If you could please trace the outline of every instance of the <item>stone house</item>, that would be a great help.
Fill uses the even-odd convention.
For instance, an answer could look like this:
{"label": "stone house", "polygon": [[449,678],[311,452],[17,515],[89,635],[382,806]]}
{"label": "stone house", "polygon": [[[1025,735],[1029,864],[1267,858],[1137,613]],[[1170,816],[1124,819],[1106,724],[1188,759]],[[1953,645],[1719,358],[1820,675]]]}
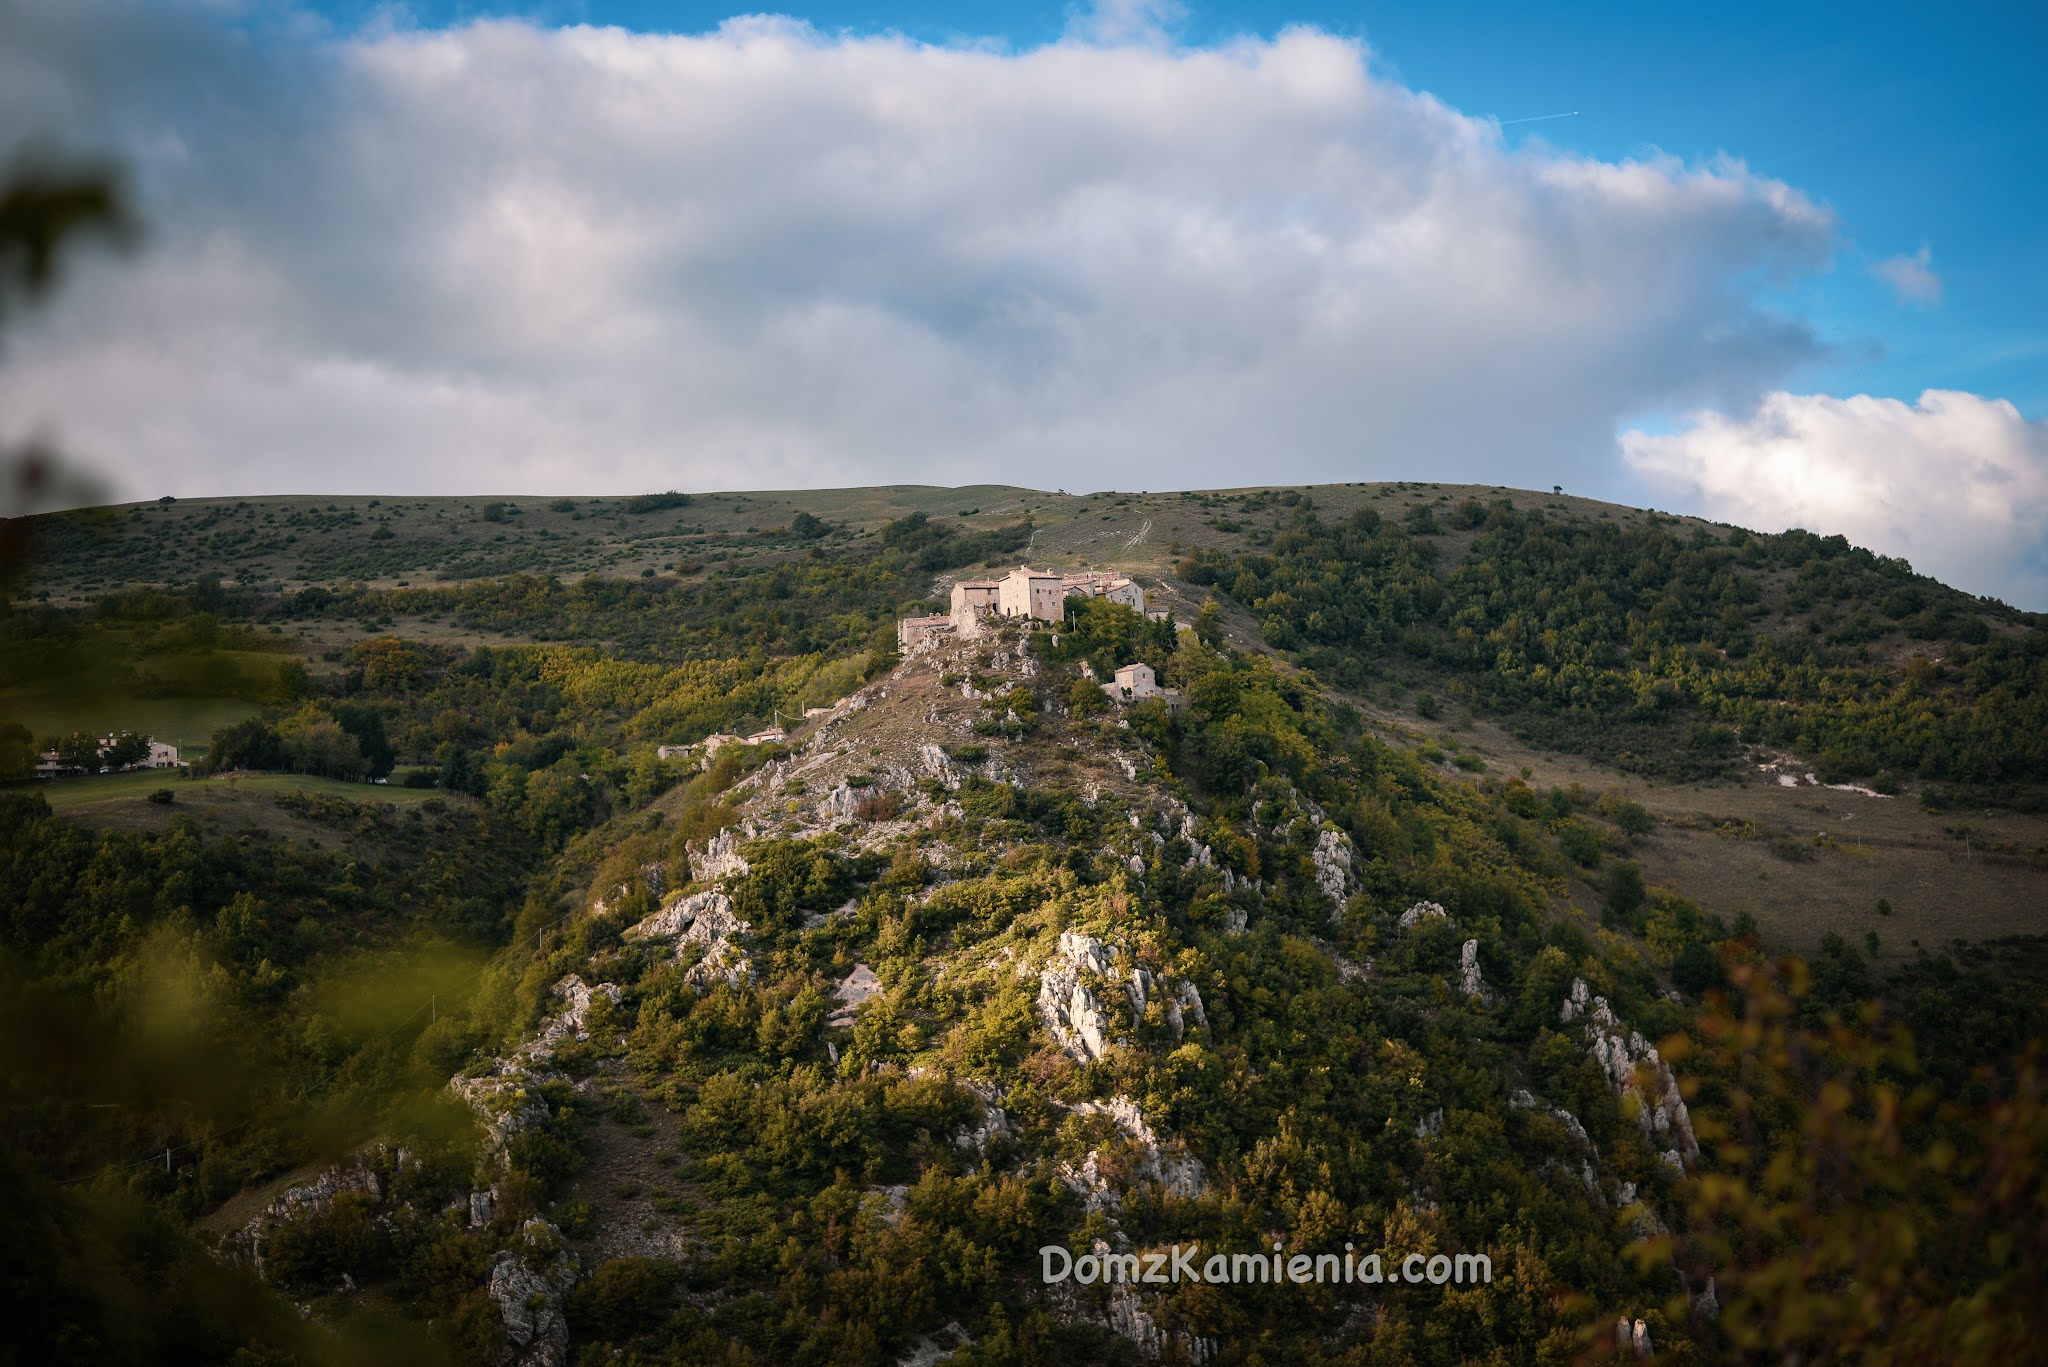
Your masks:
{"label": "stone house", "polygon": [[1181,701],[1180,690],[1161,687],[1157,682],[1156,674],[1152,667],[1141,661],[1117,669],[1113,682],[1101,684],[1104,693],[1114,701],[1133,702],[1156,698],[1164,700],[1169,708],[1177,710]]}
{"label": "stone house", "polygon": [[898,619],[898,651],[907,652],[935,633],[951,628],[953,618],[947,614],[936,614]]}
{"label": "stone house", "polygon": [[1005,617],[1027,617],[1057,623],[1064,619],[1065,577],[1048,571],[1034,571],[1025,566],[1012,571],[998,583],[997,613]]}
{"label": "stone house", "polygon": [[1128,577],[1105,571],[1085,571],[1063,576],[1063,588],[1065,596],[1083,596],[1104,597],[1140,612],[1145,612],[1145,594],[1141,587]]}

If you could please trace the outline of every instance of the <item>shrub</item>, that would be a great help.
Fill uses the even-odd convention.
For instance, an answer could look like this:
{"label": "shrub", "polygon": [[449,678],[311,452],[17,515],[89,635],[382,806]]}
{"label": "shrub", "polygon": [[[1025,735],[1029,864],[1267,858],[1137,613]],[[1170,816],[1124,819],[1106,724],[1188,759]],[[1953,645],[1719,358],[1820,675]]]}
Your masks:
{"label": "shrub", "polygon": [[654,1327],[662,1320],[678,1270],[671,1261],[638,1257],[619,1259],[605,1263],[575,1289],[567,1305],[567,1316],[577,1332],[605,1340],[627,1339]]}
{"label": "shrub", "polygon": [[1602,862],[1599,837],[1592,826],[1576,817],[1565,823],[1560,831],[1560,848],[1565,855],[1581,867],[1590,868],[1596,867]]}

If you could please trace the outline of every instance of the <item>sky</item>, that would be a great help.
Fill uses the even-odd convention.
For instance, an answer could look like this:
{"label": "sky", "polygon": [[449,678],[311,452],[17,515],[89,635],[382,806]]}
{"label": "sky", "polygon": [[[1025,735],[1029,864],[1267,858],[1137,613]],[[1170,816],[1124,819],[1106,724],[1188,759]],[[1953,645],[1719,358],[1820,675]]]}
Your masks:
{"label": "sky", "polygon": [[50,436],[120,495],[534,493],[1000,482],[1076,491],[1420,478],[1550,488],[1773,529],[1837,532],[1972,591],[2048,610],[2048,185],[2035,79],[2048,57],[2048,10],[2035,6],[1219,3],[1105,0],[1085,5],[820,0],[771,14],[648,0],[369,4],[354,0],[0,0],[0,146],[105,154],[125,168],[147,233],[139,250],[82,264],[49,306],[11,326],[0,356],[0,441]]}

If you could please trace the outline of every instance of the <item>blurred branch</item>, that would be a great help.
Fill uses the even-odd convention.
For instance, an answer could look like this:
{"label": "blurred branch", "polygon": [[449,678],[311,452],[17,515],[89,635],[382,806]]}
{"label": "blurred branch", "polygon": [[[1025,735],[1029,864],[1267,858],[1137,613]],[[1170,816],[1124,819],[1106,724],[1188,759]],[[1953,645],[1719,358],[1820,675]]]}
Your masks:
{"label": "blurred branch", "polygon": [[[13,320],[18,311],[49,296],[60,278],[64,261],[82,244],[95,239],[116,248],[132,244],[139,233],[121,179],[111,168],[64,159],[42,151],[18,152],[0,184],[0,330]],[[103,497],[98,482],[67,467],[53,443],[39,437],[0,446],[0,559],[0,592],[10,591],[32,557],[35,513],[90,504]]]}

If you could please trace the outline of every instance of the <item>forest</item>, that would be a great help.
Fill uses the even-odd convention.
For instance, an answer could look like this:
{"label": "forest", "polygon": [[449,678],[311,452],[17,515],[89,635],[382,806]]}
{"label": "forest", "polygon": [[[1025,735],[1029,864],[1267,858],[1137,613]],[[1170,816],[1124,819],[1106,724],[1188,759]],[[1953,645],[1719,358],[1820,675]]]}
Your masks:
{"label": "forest", "polygon": [[[1213,587],[1255,617],[1267,642],[1341,685],[1359,686],[1388,671],[1438,681],[1453,700],[1501,718],[1538,745],[1596,755],[1627,770],[1691,780],[1724,771],[1739,742],[1785,748],[1812,758],[1828,781],[1916,777],[2014,789],[2048,779],[2048,631],[2039,617],[1959,593],[1836,537],[1680,529],[1654,513],[1626,524],[1565,518],[1469,499],[1439,518],[1427,505],[1396,527],[1369,508],[1328,523],[1304,504],[1268,549],[1236,554],[1194,552],[1178,567],[1184,579]],[[1454,533],[1466,538],[1462,553],[1446,558],[1439,543]]]}

